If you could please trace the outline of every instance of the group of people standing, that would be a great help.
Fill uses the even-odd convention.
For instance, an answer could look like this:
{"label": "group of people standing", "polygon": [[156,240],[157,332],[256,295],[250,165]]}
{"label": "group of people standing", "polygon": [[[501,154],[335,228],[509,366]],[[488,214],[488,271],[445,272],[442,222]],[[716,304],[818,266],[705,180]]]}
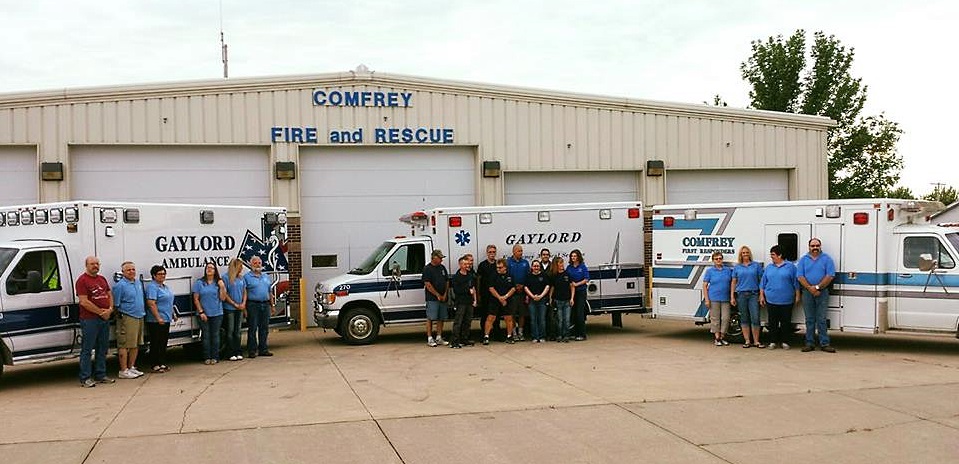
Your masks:
{"label": "group of people standing", "polygon": [[[150,268],[151,280],[145,285],[137,280],[135,263],[128,261],[121,265],[122,278],[111,288],[106,278],[99,274],[101,260],[93,255],[85,259],[85,271],[77,280],[75,287],[79,299],[82,342],[80,357],[80,383],[87,388],[116,382],[106,374],[106,355],[109,348],[109,321],[116,316],[116,338],[120,368],[118,378],[134,379],[144,375],[136,366],[139,349],[144,343],[144,331],[149,339],[149,362],[153,373],[164,373],[170,370],[165,359],[171,324],[178,318],[174,311],[174,294],[166,283],[166,269],[159,264]],[[203,277],[195,282],[192,289],[193,304],[201,328],[202,348],[205,365],[219,362],[221,326],[225,323],[230,361],[243,360],[241,345],[241,326],[244,316],[248,322],[247,357],[272,356],[267,343],[270,314],[275,311],[275,301],[271,291],[272,280],[263,270],[262,260],[257,256],[250,260],[251,272],[243,273],[243,262],[234,258],[222,278],[214,263],[206,263]]]}
{"label": "group of people standing", "polygon": [[442,339],[444,320],[448,319],[447,307],[453,308],[454,320],[450,344],[452,349],[475,345],[468,337],[474,310],[479,312],[484,345],[488,345],[499,320],[505,324],[505,342],[509,344],[525,340],[525,329],[528,321],[530,340],[535,343],[543,343],[549,338],[561,342],[586,340],[585,322],[587,309],[586,294],[589,272],[579,249],[569,252],[569,264],[560,256],[553,257],[546,247],[540,251],[539,259],[529,261],[524,258],[522,245],[513,245],[511,257],[497,259],[497,247],[491,244],[486,247],[486,257],[474,271],[474,257],[469,253],[457,259],[458,269],[451,277],[442,262],[445,257],[441,250],[434,250],[423,272],[423,280],[426,293],[427,343],[432,347],[448,343]]}
{"label": "group of people standing", "polygon": [[805,341],[802,351],[809,352],[815,350],[818,333],[818,343],[822,351],[832,353],[837,352],[830,343],[826,320],[830,285],[835,277],[835,264],[830,256],[822,252],[822,241],[816,237],[808,241],[809,251],[794,264],[784,258],[782,249],[778,244],[770,248],[770,263],[764,267],[754,260],[749,246],[743,246],[739,249],[736,266],[731,267],[724,265],[722,253],[716,252],[711,255],[713,265],[704,274],[703,295],[704,303],[709,311],[713,341],[716,346],[724,346],[729,344],[725,337],[729,327],[732,305],[738,308],[744,341],[743,348],[768,348],[760,340],[760,306],[767,308],[770,337],[769,349],[791,349],[787,341],[793,307],[801,301],[805,317]]}

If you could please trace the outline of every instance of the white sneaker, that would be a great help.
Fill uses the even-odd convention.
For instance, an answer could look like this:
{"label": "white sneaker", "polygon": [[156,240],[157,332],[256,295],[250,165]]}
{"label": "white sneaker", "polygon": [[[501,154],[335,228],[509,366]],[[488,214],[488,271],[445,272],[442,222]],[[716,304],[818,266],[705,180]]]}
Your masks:
{"label": "white sneaker", "polygon": [[128,369],[132,373],[137,377],[143,376],[145,372],[139,371],[135,366]]}
{"label": "white sneaker", "polygon": [[437,345],[437,344],[433,337],[429,337],[428,340],[428,346],[432,347],[436,347]]}
{"label": "white sneaker", "polygon": [[729,342],[727,340],[723,339],[722,341],[721,339],[721,343],[724,347],[725,346],[729,345]]}
{"label": "white sneaker", "polygon": [[238,355],[236,356],[237,360],[242,360],[245,358],[241,355]]}
{"label": "white sneaker", "polygon": [[135,373],[130,372],[129,368],[128,370],[121,371],[119,372],[118,377],[121,379],[134,379],[138,377]]}
{"label": "white sneaker", "polygon": [[722,342],[719,340],[714,340],[714,345],[717,346],[722,346]]}
{"label": "white sneaker", "polygon": [[435,340],[436,344],[439,345],[447,345],[450,343],[442,338],[442,336],[437,336]]}
{"label": "white sneaker", "polygon": [[232,361],[237,361],[238,359],[239,358],[235,355],[231,356],[230,356],[229,360]]}
{"label": "white sneaker", "polygon": [[782,343],[781,346],[783,350],[789,350],[791,346],[786,343]]}
{"label": "white sneaker", "polygon": [[770,350],[773,350],[777,349],[777,344],[775,343],[770,343],[767,348]]}

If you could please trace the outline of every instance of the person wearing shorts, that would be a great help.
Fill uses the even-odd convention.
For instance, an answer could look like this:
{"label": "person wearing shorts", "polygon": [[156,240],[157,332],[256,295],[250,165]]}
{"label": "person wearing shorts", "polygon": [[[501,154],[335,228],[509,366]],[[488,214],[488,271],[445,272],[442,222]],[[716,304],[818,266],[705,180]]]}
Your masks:
{"label": "person wearing shorts", "polygon": [[145,374],[135,367],[139,346],[143,344],[144,318],[146,314],[145,309],[144,289],[140,283],[136,281],[136,268],[134,262],[126,261],[120,266],[123,277],[112,289],[114,303],[118,311],[118,316],[116,328],[116,337],[120,367],[119,378],[124,379],[135,379]]}
{"label": "person wearing shorts", "polygon": [[[442,251],[434,248],[431,255],[431,262],[424,267],[422,274],[422,279],[424,283],[426,304],[426,330],[428,338],[427,343],[431,348],[441,344],[446,344],[442,337],[444,321],[448,319],[447,298],[449,275],[442,261],[445,257]],[[434,321],[436,329],[434,338]]]}
{"label": "person wearing shorts", "polygon": [[495,304],[489,308],[490,313],[487,316],[484,332],[483,345],[489,345],[489,337],[493,324],[498,316],[502,316],[506,323],[507,334],[506,343],[513,344],[513,320],[511,310],[509,306],[512,298],[514,298],[516,291],[516,287],[511,276],[507,272],[507,264],[505,259],[498,259],[496,262],[496,277],[489,284],[487,291],[492,297]]}

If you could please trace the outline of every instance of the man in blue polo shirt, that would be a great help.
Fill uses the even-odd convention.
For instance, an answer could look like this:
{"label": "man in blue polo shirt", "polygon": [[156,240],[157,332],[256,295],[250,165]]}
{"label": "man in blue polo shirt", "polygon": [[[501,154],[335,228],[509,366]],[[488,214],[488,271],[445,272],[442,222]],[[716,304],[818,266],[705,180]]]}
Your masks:
{"label": "man in blue polo shirt", "polygon": [[797,277],[802,289],[802,302],[805,318],[805,344],[801,351],[806,352],[813,351],[815,344],[814,336],[818,331],[819,341],[822,351],[832,353],[837,352],[830,344],[830,340],[827,331],[826,317],[829,295],[828,287],[835,276],[835,266],[831,257],[827,254],[823,253],[821,239],[813,238],[808,241],[809,252],[798,261],[797,268]]}
{"label": "man in blue polo shirt", "polygon": [[127,261],[121,264],[122,279],[114,285],[112,290],[114,302],[118,311],[118,318],[116,326],[116,337],[120,367],[119,378],[124,379],[135,379],[145,374],[135,367],[139,347],[143,342],[145,307],[144,290],[141,284],[136,280],[136,268],[133,262]]}
{"label": "man in blue polo shirt", "polygon": [[247,308],[248,330],[247,344],[248,358],[255,358],[259,356],[269,357],[274,355],[269,350],[267,341],[271,314],[275,311],[275,302],[273,293],[271,292],[272,280],[270,276],[264,272],[262,259],[255,255],[250,261],[251,272],[245,273],[243,277],[247,292]]}
{"label": "man in blue polo shirt", "polygon": [[510,302],[511,313],[516,323],[514,336],[516,341],[523,341],[523,330],[528,312],[528,308],[525,303],[525,293],[524,291],[526,280],[531,271],[530,263],[523,256],[523,247],[517,244],[512,247],[512,256],[507,259],[508,272],[514,283],[516,291]]}

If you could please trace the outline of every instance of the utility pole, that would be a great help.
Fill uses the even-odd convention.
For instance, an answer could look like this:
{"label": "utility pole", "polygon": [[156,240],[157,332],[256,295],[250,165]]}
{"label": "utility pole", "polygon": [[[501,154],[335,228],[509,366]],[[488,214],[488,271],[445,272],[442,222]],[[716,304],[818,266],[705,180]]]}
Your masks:
{"label": "utility pole", "polygon": [[228,47],[225,42],[225,38],[223,30],[223,13],[222,0],[220,0],[219,4],[220,8],[220,33],[221,55],[221,59],[223,66],[223,78],[228,78]]}

